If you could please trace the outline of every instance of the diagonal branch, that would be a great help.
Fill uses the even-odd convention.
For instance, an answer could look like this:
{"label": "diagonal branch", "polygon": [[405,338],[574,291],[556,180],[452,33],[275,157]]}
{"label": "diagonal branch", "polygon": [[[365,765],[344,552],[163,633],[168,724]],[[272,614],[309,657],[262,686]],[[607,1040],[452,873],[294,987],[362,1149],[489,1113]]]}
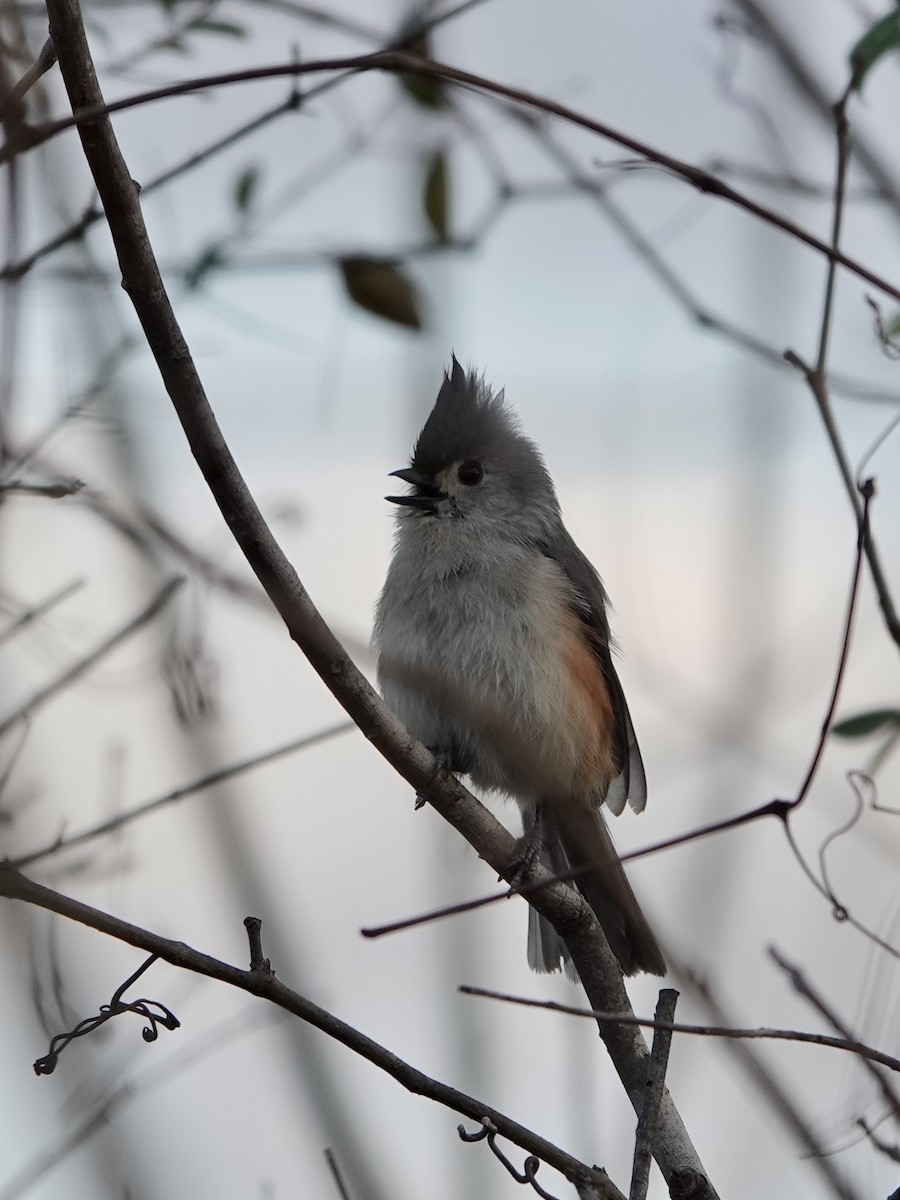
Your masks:
{"label": "diagonal branch", "polygon": [[29,717],[40,707],[88,671],[114,649],[153,619],[166,605],[184,581],[182,577],[175,577],[167,582],[145,608],[127,623],[115,631],[55,679],[44,685],[17,709],[0,722],[0,738],[21,721]]}
{"label": "diagonal branch", "polygon": [[[503,873],[513,859],[513,837],[454,779],[437,771],[433,756],[408,733],[377,696],[324,622],[265,522],[223,438],[167,296],[141,214],[137,190],[119,149],[95,74],[77,0],[50,0],[48,10],[61,71],[73,110],[93,114],[77,121],[83,148],[109,222],[125,288],[133,304],[195,458],[232,533],[284,621],[290,635],[363,733],[417,792],[421,792],[492,867]],[[566,940],[592,1006],[605,1010],[628,1011],[629,1004],[621,973],[591,911],[570,888],[557,884],[536,895],[534,903]],[[690,1174],[706,1178],[703,1166],[668,1092],[662,1098],[654,1154],[668,1181]],[[618,1026],[601,1030],[611,1057],[636,1111],[643,1101],[649,1051],[638,1029]],[[419,60],[388,56],[397,67]],[[708,1184],[705,1195],[714,1200],[715,1192]]]}
{"label": "diagonal branch", "polygon": [[345,721],[217,769],[161,795],[118,813],[77,833],[58,837],[52,842],[11,860],[16,867],[21,868],[113,833],[141,818],[202,791],[243,775],[258,767],[313,746],[354,728],[353,722]]}
{"label": "diagonal branch", "polygon": [[20,900],[56,913],[154,955],[172,965],[224,983],[268,1001],[314,1026],[384,1071],[412,1093],[422,1095],[478,1122],[487,1117],[502,1135],[574,1181],[589,1180],[608,1187],[610,1200],[624,1200],[602,1169],[590,1167],[483,1102],[427,1076],[350,1025],[283,984],[270,969],[242,969],[209,956],[181,942],[168,939],[75,900],[26,878],[11,864],[0,862],[0,896]]}

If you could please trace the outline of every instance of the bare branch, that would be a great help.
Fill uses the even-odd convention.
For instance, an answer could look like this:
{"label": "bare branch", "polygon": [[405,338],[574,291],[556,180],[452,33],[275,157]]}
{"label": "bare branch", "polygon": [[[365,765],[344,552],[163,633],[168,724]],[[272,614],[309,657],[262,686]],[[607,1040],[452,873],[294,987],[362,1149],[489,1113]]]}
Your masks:
{"label": "bare branch", "polygon": [[[333,78],[310,88],[302,96],[295,82],[284,100],[262,112],[142,185],[142,196],[146,196],[170,183],[284,115],[298,111],[301,106],[331,90],[337,81]],[[83,237],[84,233],[104,216],[102,208],[91,205],[77,221],[56,235],[27,256],[8,263],[0,271],[0,280],[18,278],[29,272],[37,262],[66,245]],[[383,50],[400,49],[410,37],[426,33],[449,21],[478,0],[471,1],[418,20],[402,37],[391,39],[381,45]],[[356,25],[356,34],[377,45],[383,41],[376,30]],[[322,9],[322,21],[340,28],[343,20]],[[271,4],[277,6],[277,0],[267,0]],[[310,18],[311,13],[306,11],[302,15]],[[288,4],[290,11],[295,6]]]}
{"label": "bare branch", "polygon": [[630,1013],[604,1012],[550,1001],[533,999],[462,984],[458,990],[463,994],[505,1002],[603,1022],[632,1024],[651,1029],[663,1028],[670,1032],[696,1036],[744,1040],[781,1040],[826,1047],[846,1051],[868,1059],[900,1074],[900,1059],[853,1039],[800,1031],[765,1027],[753,1028],[739,1028],[727,1026],[689,1024],[660,1019],[639,1018]]}
{"label": "bare branch", "polygon": [[184,581],[182,576],[168,581],[160,590],[149,605],[54,680],[40,688],[20,707],[0,722],[0,738],[20,721],[29,717],[49,700],[92,668],[114,649],[153,619],[166,605]]}
{"label": "bare branch", "polygon": [[340,1200],[351,1200],[338,1165],[336,1157],[332,1148],[327,1147],[324,1152],[326,1161],[335,1183]]}
{"label": "bare branch", "polygon": [[[466,88],[495,95],[558,118],[610,140],[689,183],[703,194],[713,195],[737,207],[785,233],[900,302],[900,288],[851,257],[834,248],[789,219],[749,198],[707,171],[668,154],[606,124],[546,98],[439,62],[396,51],[382,51],[367,55],[343,57],[247,69],[184,80],[106,104],[102,99],[80,105],[73,103],[73,115],[33,128],[32,142],[35,146],[74,126],[91,127],[100,117],[160,100],[227,85],[320,72],[351,72],[384,71],[393,74],[410,74],[444,80]],[[5,146],[0,152],[0,164],[13,157],[20,147]]]}
{"label": "bare branch", "polygon": [[[797,966],[787,961],[774,947],[769,947],[769,955],[773,960],[787,975],[794,990],[814,1007],[835,1030],[839,1036],[849,1042],[856,1040],[843,1021],[811,985]],[[882,1097],[890,1108],[896,1119],[900,1119],[900,1099],[887,1078],[870,1056],[860,1054],[859,1058],[863,1067],[875,1082]]]}
{"label": "bare branch", "polygon": [[74,495],[85,486],[82,480],[74,478],[48,483],[38,483],[12,480],[10,483],[0,484],[0,494],[7,493],[16,493],[39,496],[54,499],[58,499]]}
{"label": "bare branch", "polygon": [[[725,1043],[733,1057],[757,1087],[786,1132],[794,1137],[832,1195],[841,1200],[861,1200],[856,1190],[843,1175],[838,1165],[832,1161],[814,1129],[774,1070],[743,1039],[729,1039]],[[692,984],[694,991],[718,1024],[726,1024],[722,1003],[711,989],[708,981],[685,971]]]}
{"label": "bare branch", "polygon": [[252,969],[244,970],[216,959],[190,947],[124,921],[28,879],[9,863],[0,862],[0,895],[33,904],[143,950],[177,967],[224,983],[268,1001],[312,1025],[389,1074],[408,1091],[433,1100],[476,1122],[488,1117],[501,1135],[574,1181],[589,1178],[603,1183],[607,1173],[590,1167],[493,1108],[422,1073],[368,1037],[281,983],[274,974]]}
{"label": "bare branch", "polygon": [[44,75],[56,64],[56,53],[51,38],[47,38],[36,60],[4,98],[4,102],[0,110],[0,121],[5,121],[13,106],[17,104],[39,80]]}
{"label": "bare branch", "polygon": [[[500,874],[513,859],[513,839],[457,781],[435,773],[434,757],[409,734],[382,703],[325,624],[262,517],[221,434],[166,293],[143,222],[137,192],[116,140],[93,69],[77,0],[50,0],[48,8],[61,71],[73,110],[94,115],[78,119],[79,135],[110,224],[123,279],[197,462],[235,538],[282,617],[292,638],[369,740],[414,788],[423,794]],[[628,1001],[620,971],[589,907],[567,887],[558,884],[536,895],[534,902],[565,938],[587,993],[596,1007],[627,1008]],[[703,1175],[703,1167],[668,1093],[662,1101],[656,1156],[667,1180],[688,1169]],[[648,1051],[638,1030],[617,1026],[605,1031],[607,1047],[633,1105],[642,1101]],[[388,58],[398,70],[419,62],[402,55]]]}
{"label": "bare branch", "polygon": [[[868,480],[860,487],[863,497],[863,503],[858,532],[856,554],[846,611],[839,655],[831,692],[812,759],[799,790],[791,805],[792,810],[798,808],[808,795],[819,766],[837,706],[848,660],[863,559],[869,530],[869,512],[875,489],[873,480]],[[823,332],[823,340],[828,335]]]}
{"label": "bare branch", "polygon": [[[814,109],[827,121],[832,121],[834,116],[833,98],[829,90],[820,83],[784,30],[772,15],[779,12],[778,6],[764,6],[756,0],[735,0],[739,7],[750,15],[754,23],[776,54],[779,63],[789,78]],[[855,159],[872,181],[877,193],[889,201],[896,214],[900,216],[900,196],[894,176],[884,165],[876,148],[863,138],[857,137],[854,153]]]}
{"label": "bare branch", "polygon": [[[835,257],[830,257],[827,272],[816,365],[810,368],[794,350],[785,351],[785,359],[801,371],[813,395],[847,494],[863,534],[865,552],[888,633],[900,650],[900,617],[897,613],[887,578],[871,532],[864,520],[863,505],[860,500],[861,484],[853,472],[831,406],[827,370],[829,338],[833,312],[835,283]],[[832,248],[837,254],[841,236],[847,173],[850,156],[849,130],[846,111],[852,88],[852,80],[833,109],[836,140],[836,171],[832,228]]]}
{"label": "bare branch", "polygon": [[262,948],[261,929],[261,918],[247,916],[244,921],[248,936],[250,948],[250,967],[251,971],[268,975],[275,974],[272,970],[270,960],[264,957]]}
{"label": "bare branch", "polygon": [[664,1087],[672,1035],[672,1030],[665,1027],[673,1021],[679,993],[673,989],[661,989],[655,1014],[654,1033],[647,1078],[645,1101],[639,1116],[634,1152],[633,1167],[629,1200],[646,1200],[649,1184],[652,1145],[655,1135],[657,1118]]}
{"label": "bare branch", "polygon": [[226,781],[243,775],[261,766],[320,743],[357,727],[350,721],[344,721],[313,734],[304,736],[272,749],[217,769],[196,780],[121,812],[76,834],[58,838],[49,844],[12,860],[17,867],[29,866],[44,859],[114,832],[157,810]]}
{"label": "bare branch", "polygon": [[[857,1118],[857,1124],[865,1136],[875,1147],[879,1152],[883,1154],[896,1164],[900,1164],[900,1146],[886,1142],[877,1136],[864,1118]],[[898,1196],[898,1200],[900,1200],[900,1196],[895,1192],[891,1196]]]}
{"label": "bare branch", "polygon": [[66,585],[33,607],[28,609],[15,618],[10,624],[0,631],[0,645],[8,640],[21,630],[36,622],[48,612],[85,586],[85,581],[82,577]]}

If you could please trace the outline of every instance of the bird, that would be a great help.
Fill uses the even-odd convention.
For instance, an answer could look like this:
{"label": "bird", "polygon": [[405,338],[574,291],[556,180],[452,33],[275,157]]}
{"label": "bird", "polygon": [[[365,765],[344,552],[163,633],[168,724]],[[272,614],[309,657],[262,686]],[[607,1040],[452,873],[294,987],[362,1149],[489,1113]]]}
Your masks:
{"label": "bird", "polygon": [[[666,962],[618,857],[602,811],[644,810],[647,781],[629,710],[613,662],[607,595],[599,576],[565,528],[554,484],[538,446],[524,434],[502,391],[493,391],[475,369],[464,369],[454,354],[432,409],[415,444],[409,466],[390,472],[411,487],[409,493],[385,497],[397,507],[394,548],[376,608],[373,637],[379,687],[386,704],[447,770],[468,777],[476,788],[513,798],[520,809],[524,831],[514,881],[537,859],[555,875],[567,876],[594,911],[624,974],[665,974]],[[565,944],[547,920],[529,908],[528,962],[535,971],[576,973]]]}

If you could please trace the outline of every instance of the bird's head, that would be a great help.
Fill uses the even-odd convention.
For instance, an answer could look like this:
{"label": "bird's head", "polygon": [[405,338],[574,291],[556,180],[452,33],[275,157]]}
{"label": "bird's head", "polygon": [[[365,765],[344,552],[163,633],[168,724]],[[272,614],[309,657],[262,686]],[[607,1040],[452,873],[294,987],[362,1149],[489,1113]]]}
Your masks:
{"label": "bird's head", "polygon": [[538,448],[521,432],[517,420],[505,403],[503,391],[495,394],[474,371],[465,372],[454,355],[433,409],[417,439],[410,466],[391,473],[412,487],[408,495],[385,497],[402,508],[404,518],[460,519],[493,526],[504,521],[515,529],[542,523],[559,513],[553,484]]}

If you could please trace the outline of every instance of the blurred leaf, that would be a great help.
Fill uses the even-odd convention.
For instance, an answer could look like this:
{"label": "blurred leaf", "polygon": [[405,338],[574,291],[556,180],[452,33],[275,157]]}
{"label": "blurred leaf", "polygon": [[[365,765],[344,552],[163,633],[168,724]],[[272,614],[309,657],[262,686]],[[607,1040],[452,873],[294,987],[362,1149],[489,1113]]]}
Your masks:
{"label": "blurred leaf", "polygon": [[176,52],[186,56],[191,53],[190,49],[185,43],[181,35],[174,35],[171,37],[157,42],[155,48],[157,50]]}
{"label": "blurred leaf", "polygon": [[189,290],[197,290],[213,270],[222,265],[225,260],[220,244],[212,244],[203,250],[193,265],[187,268],[184,273],[184,281]]}
{"label": "blurred leaf", "polygon": [[[397,77],[404,90],[419,106],[432,111],[440,110],[449,106],[449,100],[446,86],[442,80],[416,74],[402,73]],[[428,33],[410,38],[401,45],[403,50],[418,57],[429,59],[433,57]]]}
{"label": "blurred leaf", "polygon": [[886,326],[885,332],[888,337],[894,337],[900,334],[900,309],[898,311]]}
{"label": "blurred leaf", "polygon": [[234,185],[233,198],[235,207],[240,214],[248,214],[255,199],[256,192],[259,179],[259,169],[252,166],[246,168],[239,176]]}
{"label": "blurred leaf", "polygon": [[425,214],[438,241],[445,244],[449,240],[448,219],[448,199],[449,185],[447,159],[443,150],[439,149],[431,156],[425,176],[423,192],[423,206]]}
{"label": "blurred leaf", "polygon": [[863,81],[871,69],[879,60],[892,51],[900,48],[900,9],[896,8],[871,26],[856,43],[852,49],[849,56],[853,77],[853,87],[859,92]]}
{"label": "blurred leaf", "polygon": [[416,289],[412,281],[396,266],[390,262],[359,256],[354,256],[338,260],[345,286],[352,301],[360,307],[373,314],[393,323],[417,330],[421,328],[420,304]]}
{"label": "blurred leaf", "polygon": [[189,24],[189,28],[193,31],[201,31],[214,33],[235,38],[246,38],[246,28],[231,22],[203,18],[199,18]]}
{"label": "blurred leaf", "polygon": [[884,728],[900,729],[900,709],[878,709],[846,719],[832,726],[831,733],[837,736],[850,739],[864,737]]}

